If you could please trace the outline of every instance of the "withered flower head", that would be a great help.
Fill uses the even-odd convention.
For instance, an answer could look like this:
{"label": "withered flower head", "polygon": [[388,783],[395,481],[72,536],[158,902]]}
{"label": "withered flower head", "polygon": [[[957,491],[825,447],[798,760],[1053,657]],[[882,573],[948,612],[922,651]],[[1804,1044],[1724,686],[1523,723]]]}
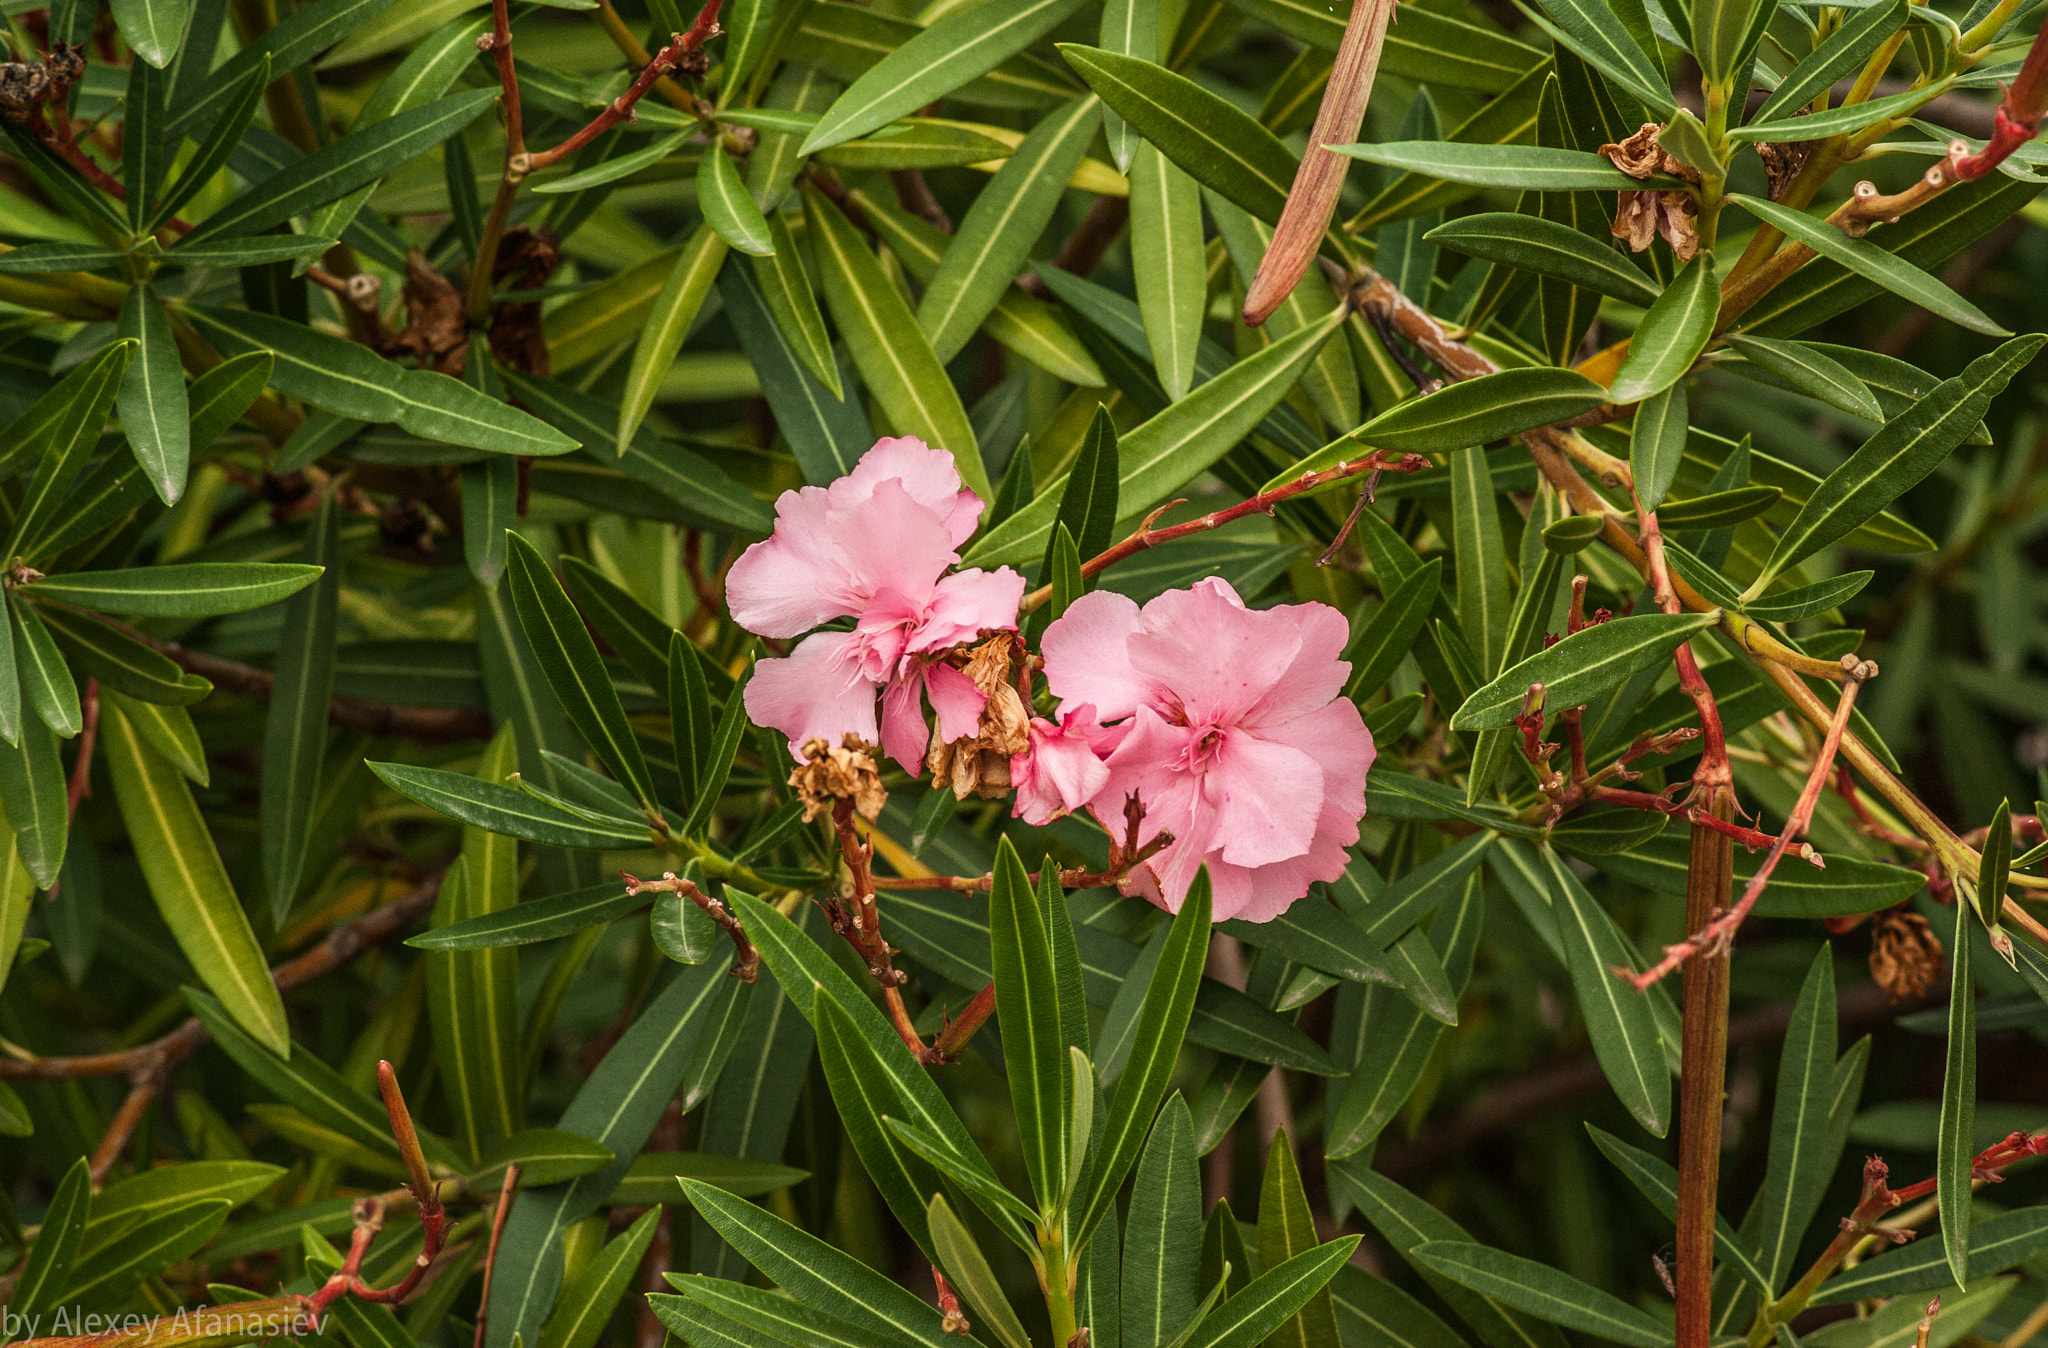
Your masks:
{"label": "withered flower head", "polygon": [[[1678,190],[1641,189],[1619,191],[1611,236],[1629,241],[1632,252],[1644,251],[1655,237],[1664,237],[1680,261],[1688,261],[1697,253],[1698,241],[1694,223],[1698,205],[1690,193]],[[1659,125],[1644,122],[1636,133],[1619,143],[1604,143],[1598,151],[1631,177],[1647,179],[1658,172],[1697,185],[1702,178],[1697,170],[1663,150],[1658,139]]]}
{"label": "withered flower head", "polygon": [[1944,965],[1944,948],[1927,920],[1917,914],[1901,911],[1882,913],[1873,922],[1874,943],[1868,961],[1874,980],[1892,1003],[1916,1000],[1927,994],[1941,978]]}
{"label": "withered flower head", "polygon": [[800,747],[807,761],[793,770],[788,781],[804,804],[804,819],[806,823],[832,808],[838,799],[851,800],[857,813],[871,822],[877,818],[887,798],[869,745],[853,734],[846,735],[839,747],[830,746],[824,738],[814,737]]}
{"label": "withered flower head", "polygon": [[1767,175],[1769,200],[1776,201],[1781,198],[1785,190],[1806,164],[1812,148],[1813,142],[1760,142],[1754,147]]}
{"label": "withered flower head", "polygon": [[986,799],[998,799],[1011,791],[1010,758],[1028,748],[1029,713],[1010,678],[1012,635],[1000,632],[972,650],[963,671],[986,696],[974,736],[944,743],[935,736],[926,760],[934,776],[934,786],[949,786],[957,799],[974,794]]}

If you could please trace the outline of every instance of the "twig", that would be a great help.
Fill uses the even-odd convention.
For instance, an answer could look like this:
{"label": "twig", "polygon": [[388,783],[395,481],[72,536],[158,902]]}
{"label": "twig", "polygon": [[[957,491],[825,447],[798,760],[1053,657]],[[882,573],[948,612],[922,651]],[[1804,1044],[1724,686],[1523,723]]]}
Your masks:
{"label": "twig", "polygon": [[[1269,514],[1283,501],[1353,476],[1386,472],[1411,472],[1434,466],[1422,455],[1376,450],[1359,458],[1308,474],[1235,505],[1181,524],[1160,528],[1153,527],[1160,516],[1185,502],[1176,500],[1153,511],[1133,534],[1082,564],[1082,575],[1088,578],[1143,551],[1186,536],[1211,531],[1251,514]],[[1032,612],[1051,600],[1053,589],[1049,584],[1027,595],[1020,608]]]}
{"label": "twig", "polygon": [[479,1304],[472,1348],[483,1348],[486,1338],[488,1313],[496,1261],[502,1236],[523,1167],[515,1161],[506,1168],[493,1220],[483,1270]]}
{"label": "twig", "polygon": [[741,924],[720,901],[706,894],[690,880],[680,878],[673,872],[665,872],[659,881],[643,881],[629,873],[621,872],[628,894],[636,896],[645,892],[664,892],[677,894],[688,898],[728,934],[735,946],[736,958],[731,974],[747,983],[756,982],[761,958]]}
{"label": "twig", "polygon": [[880,984],[892,1023],[907,1046],[924,1062],[929,1052],[912,1021],[899,991],[907,976],[894,969],[891,958],[898,952],[882,935],[872,867],[873,847],[860,837],[854,826],[854,801],[843,796],[834,800],[833,821],[843,859],[851,878],[849,907],[834,895],[819,902],[833,929],[844,936],[864,961],[870,974]]}
{"label": "twig", "polygon": [[1763,892],[1776,865],[1798,835],[1808,829],[1819,798],[1832,775],[1834,761],[1861,685],[1878,674],[1875,664],[1844,655],[1843,663],[1846,676],[1835,714],[1818,750],[1806,784],[1777,839],[1735,905],[1682,942],[1666,947],[1664,959],[1643,974],[1616,970],[1641,992],[1702,950],[1724,950]]}
{"label": "twig", "polygon": [[83,727],[78,738],[74,767],[67,786],[67,809],[69,817],[74,817],[82,800],[91,796],[90,771],[96,745],[100,708],[99,690],[96,678],[88,677],[81,699]]}
{"label": "twig", "polygon": [[901,207],[947,235],[954,233],[954,226],[944,209],[933,194],[921,170],[910,168],[891,170],[888,175]]}

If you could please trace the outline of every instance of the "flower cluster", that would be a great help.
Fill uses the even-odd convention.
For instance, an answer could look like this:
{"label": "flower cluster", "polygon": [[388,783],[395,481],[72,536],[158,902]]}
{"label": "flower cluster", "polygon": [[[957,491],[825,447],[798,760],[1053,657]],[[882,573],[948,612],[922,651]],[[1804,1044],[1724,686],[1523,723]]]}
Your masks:
{"label": "flower cluster", "polygon": [[[1312,603],[1253,610],[1219,577],[1158,596],[1143,606],[1108,590],[1084,595],[1044,632],[1039,657],[1052,704],[1047,715],[1032,714],[1032,657],[1014,637],[1025,580],[1012,570],[954,570],[984,504],[962,488],[950,456],[911,438],[881,440],[844,479],[783,494],[773,535],[734,564],[727,586],[734,620],[762,637],[803,639],[787,657],[760,661],[745,695],[749,716],[787,736],[798,759],[809,741],[875,743],[915,777],[928,761],[939,784],[993,798],[1015,789],[1014,814],[1034,826],[1085,811],[1127,848],[1122,888],[1175,912],[1201,867],[1211,875],[1216,919],[1273,920],[1316,882],[1337,879],[1357,838],[1374,744],[1355,705],[1344,696],[1347,623],[1333,608]],[[926,700],[938,724],[935,742],[926,724]]]}

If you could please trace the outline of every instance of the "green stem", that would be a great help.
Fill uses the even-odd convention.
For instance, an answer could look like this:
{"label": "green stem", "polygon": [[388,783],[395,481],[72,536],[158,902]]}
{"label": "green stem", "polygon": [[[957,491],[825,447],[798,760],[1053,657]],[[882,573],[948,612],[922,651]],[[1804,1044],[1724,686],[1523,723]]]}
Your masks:
{"label": "green stem", "polygon": [[1053,1348],[1065,1348],[1078,1332],[1077,1312],[1072,1296],[1077,1270],[1071,1268],[1065,1254],[1065,1213],[1057,1213],[1050,1229],[1040,1229],[1042,1263],[1039,1272],[1051,1323]]}

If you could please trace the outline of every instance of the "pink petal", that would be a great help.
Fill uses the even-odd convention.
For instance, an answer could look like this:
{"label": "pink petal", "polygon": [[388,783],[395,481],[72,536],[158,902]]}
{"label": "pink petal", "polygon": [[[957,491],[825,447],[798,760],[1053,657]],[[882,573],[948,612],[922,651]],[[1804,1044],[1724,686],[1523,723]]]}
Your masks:
{"label": "pink petal", "polygon": [[[1031,824],[1041,826],[1060,816],[1077,811],[1094,799],[1109,780],[1109,771],[1090,743],[1092,729],[1079,718],[1065,718],[1073,726],[1056,726],[1039,718],[1031,721],[1029,749],[1011,759],[1011,777],[1018,793],[1014,814]],[[1084,708],[1087,718],[1093,716],[1092,708]]]}
{"label": "pink petal", "polygon": [[907,676],[891,681],[884,694],[881,746],[886,755],[893,759],[914,777],[920,777],[929,740],[929,729],[924,717],[920,694],[923,686],[923,672],[920,667]]}
{"label": "pink petal", "polygon": [[744,693],[744,705],[752,722],[778,730],[787,737],[794,757],[803,741],[819,736],[836,746],[847,733],[855,734],[871,744],[876,737],[875,686],[858,676],[857,666],[847,659],[847,648],[855,639],[848,633],[819,633],[800,643],[789,657],[759,660]]}
{"label": "pink petal", "polygon": [[1129,641],[1129,661],[1138,674],[1171,689],[1190,723],[1234,724],[1272,692],[1293,661],[1302,641],[1299,626],[1286,615],[1247,609],[1228,583],[1212,576],[1188,590],[1172,590],[1155,597],[1143,610],[1144,631]]}
{"label": "pink petal", "polygon": [[836,501],[827,521],[830,540],[850,572],[852,589],[866,597],[892,590],[918,606],[928,602],[940,577],[958,558],[941,517],[909,495],[902,483],[892,479],[877,483],[865,500],[856,506],[844,506]]}
{"label": "pink petal", "polygon": [[953,456],[944,450],[932,448],[916,436],[879,439],[848,476],[833,484],[834,497],[856,505],[867,498],[881,481],[899,481],[910,496],[940,517],[955,548],[972,536],[985,504],[973,493],[963,489]]}
{"label": "pink petal", "polygon": [[932,664],[925,675],[927,695],[937,716],[939,736],[944,743],[971,737],[976,733],[987,698],[966,674],[945,664]]}
{"label": "pink petal", "polygon": [[751,546],[731,568],[727,582],[727,599],[733,619],[749,632],[776,638],[795,637],[832,619],[860,612],[864,596],[858,590],[849,563],[837,545],[831,522],[833,513],[825,488],[808,487],[783,493],[777,502],[777,521],[771,538]]}
{"label": "pink petal", "polygon": [[1006,566],[992,571],[972,569],[948,575],[937,583],[922,624],[911,637],[907,648],[914,654],[942,650],[973,640],[986,631],[1014,630],[1025,585],[1024,577]]}
{"label": "pink petal", "polygon": [[1316,759],[1296,747],[1260,738],[1241,729],[1225,732],[1203,777],[1203,793],[1217,811],[1216,829],[1223,859],[1237,865],[1260,866],[1299,856],[1310,849],[1324,797],[1323,771]]}
{"label": "pink petal", "polygon": [[1293,625],[1300,643],[1293,659],[1263,698],[1242,717],[1244,723],[1262,725],[1285,721],[1319,708],[1341,695],[1351,669],[1340,657],[1349,639],[1349,624],[1337,610],[1322,603],[1306,603],[1265,609],[1268,615],[1278,615]]}
{"label": "pink petal", "polygon": [[1160,688],[1156,680],[1139,674],[1130,663],[1129,642],[1142,628],[1140,608],[1125,595],[1098,589],[1079,598],[1046,631],[1040,645],[1048,688],[1067,706],[1092,703],[1103,721],[1121,721],[1142,706],[1152,704]]}

